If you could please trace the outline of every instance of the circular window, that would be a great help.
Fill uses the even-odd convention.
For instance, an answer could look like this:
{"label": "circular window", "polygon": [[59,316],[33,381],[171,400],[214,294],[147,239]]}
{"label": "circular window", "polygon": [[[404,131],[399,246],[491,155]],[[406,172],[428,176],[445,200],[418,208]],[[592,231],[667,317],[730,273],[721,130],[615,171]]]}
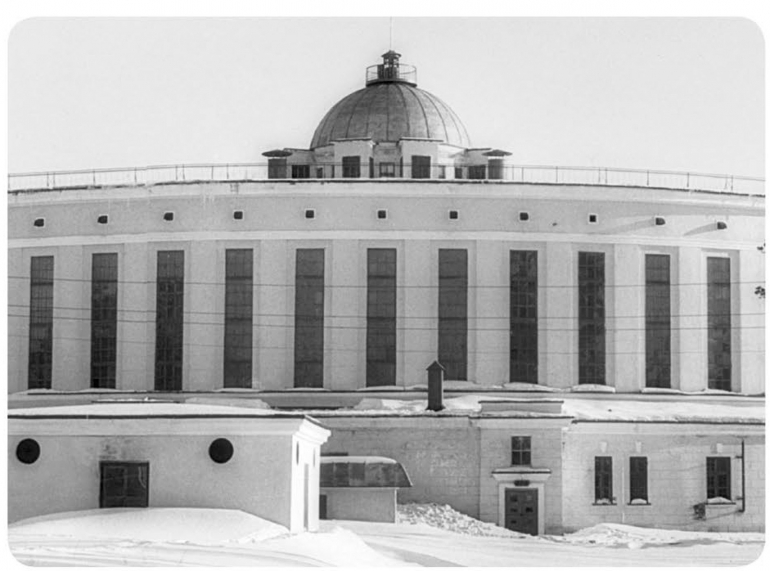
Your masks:
{"label": "circular window", "polygon": [[212,442],[209,448],[209,454],[212,460],[217,463],[226,463],[232,458],[234,450],[232,443],[228,439],[220,438]]}
{"label": "circular window", "polygon": [[40,453],[40,447],[37,441],[33,439],[25,439],[18,443],[16,450],[16,456],[22,463],[31,464],[38,460]]}

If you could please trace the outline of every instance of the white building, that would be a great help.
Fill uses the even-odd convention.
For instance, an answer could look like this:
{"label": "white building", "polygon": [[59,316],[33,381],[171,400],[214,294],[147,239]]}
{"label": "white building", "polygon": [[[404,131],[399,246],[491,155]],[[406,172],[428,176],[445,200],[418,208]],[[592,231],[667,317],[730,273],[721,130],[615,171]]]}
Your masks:
{"label": "white building", "polygon": [[[11,407],[85,402],[94,389],[183,400],[189,395],[225,390],[257,391],[261,400],[286,408],[352,406],[366,396],[419,395],[430,363],[437,359],[446,370],[447,389],[457,393],[514,394],[524,400],[543,391],[595,391],[596,399],[628,397],[686,404],[696,401],[756,403],[764,391],[764,301],[753,292],[764,280],[764,184],[763,180],[682,173],[520,166],[508,151],[473,147],[458,116],[438,98],[416,87],[414,70],[392,51],[368,71],[366,86],[337,103],[320,122],[309,149],[268,150],[266,165],[205,165],[11,176],[9,200],[9,385]],[[593,460],[612,456],[613,444],[583,458],[582,445],[595,437],[568,420],[563,454],[552,437],[543,453],[559,455],[559,496],[549,528],[559,530],[602,518],[601,506],[618,496],[606,474],[631,460]],[[727,494],[734,505],[738,466],[717,438],[709,450],[699,448],[687,476],[703,501]],[[582,457],[587,477],[568,480],[581,491],[563,488],[562,461]],[[538,429],[518,421],[500,425],[513,449]],[[417,492],[426,485],[402,457],[374,448],[349,452],[384,455],[404,463]],[[477,501],[470,514],[506,525],[499,509]],[[594,494],[600,516],[588,515],[565,500]],[[636,477],[653,478],[646,462],[634,461]],[[716,434],[744,438],[734,427],[720,425]],[[479,466],[484,466],[488,447],[479,448]],[[517,480],[499,471],[497,481]],[[744,517],[738,527],[757,528]],[[474,504],[456,495],[455,504]]]}

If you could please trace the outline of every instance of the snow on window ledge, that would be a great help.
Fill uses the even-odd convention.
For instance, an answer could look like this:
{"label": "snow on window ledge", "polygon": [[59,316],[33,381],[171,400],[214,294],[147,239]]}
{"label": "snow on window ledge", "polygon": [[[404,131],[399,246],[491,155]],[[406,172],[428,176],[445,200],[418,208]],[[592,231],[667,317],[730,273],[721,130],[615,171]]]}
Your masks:
{"label": "snow on window ledge", "polygon": [[571,392],[586,392],[609,393],[616,393],[615,387],[606,385],[592,384],[581,384],[570,387]]}
{"label": "snow on window ledge", "polygon": [[709,507],[720,506],[731,506],[736,504],[734,502],[728,498],[720,497],[715,497],[706,499],[706,503]]}
{"label": "snow on window ledge", "polygon": [[648,500],[639,498],[636,498],[631,500],[628,504],[628,505],[637,506],[647,506],[652,505]]}
{"label": "snow on window ledge", "polygon": [[598,499],[592,504],[595,506],[613,506],[617,504],[610,499],[606,498],[601,498],[603,499]]}

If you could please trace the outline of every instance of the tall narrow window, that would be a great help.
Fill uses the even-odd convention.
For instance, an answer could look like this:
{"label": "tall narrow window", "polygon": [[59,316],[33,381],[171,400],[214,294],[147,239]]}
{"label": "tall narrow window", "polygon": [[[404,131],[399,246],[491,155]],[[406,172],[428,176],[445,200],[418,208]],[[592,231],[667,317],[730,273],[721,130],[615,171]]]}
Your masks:
{"label": "tall narrow window", "polygon": [[342,158],[342,164],[343,178],[360,178],[361,172],[361,161],[360,156],[346,156]]}
{"label": "tall narrow window", "polygon": [[250,388],[252,384],[252,343],[253,307],[253,251],[249,249],[227,249],[226,254],[225,283],[225,320],[224,343],[224,388]]}
{"label": "tall narrow window", "polygon": [[713,499],[717,498],[731,500],[732,496],[731,489],[731,461],[729,457],[707,457],[707,499]]}
{"label": "tall narrow window", "polygon": [[323,387],[324,318],[324,249],[297,249],[296,254],[295,322],[294,368],[294,387]]}
{"label": "tall narrow window", "polygon": [[424,156],[414,155],[411,157],[412,163],[412,178],[430,178],[431,164],[431,156]]}
{"label": "tall narrow window", "polygon": [[595,503],[600,504],[615,504],[613,496],[612,467],[612,457],[605,456],[595,457]]}
{"label": "tall narrow window", "polygon": [[579,252],[578,273],[579,317],[578,321],[579,333],[579,384],[606,384],[605,355],[605,277],[604,254],[595,252]]}
{"label": "tall narrow window", "polygon": [[730,279],[730,258],[721,258],[711,257],[707,259],[708,333],[708,387],[712,389],[731,390],[731,304]]}
{"label": "tall narrow window", "polygon": [[117,316],[118,264],[118,253],[101,253],[92,255],[91,312],[91,388],[116,388]]}
{"label": "tall narrow window", "polygon": [[367,255],[367,386],[395,385],[396,375],[396,249],[369,249]]}
{"label": "tall narrow window", "polygon": [[155,353],[155,390],[168,391],[177,391],[182,390],[184,309],[184,251],[158,251],[157,256],[156,334]]}
{"label": "tall narrow window", "polygon": [[445,378],[449,380],[467,380],[467,332],[468,274],[467,249],[440,249],[439,254],[439,294],[438,345],[439,361],[445,368]]}
{"label": "tall narrow window", "polygon": [[630,503],[648,503],[647,468],[647,457],[630,457]]}
{"label": "tall narrow window", "polygon": [[510,251],[510,382],[538,383],[538,349],[537,280],[537,251]]}
{"label": "tall narrow window", "polygon": [[671,388],[671,317],[670,256],[649,254],[645,258],[646,287],[645,292],[646,387],[654,387]]}
{"label": "tall narrow window", "polygon": [[503,160],[498,158],[490,158],[488,162],[488,171],[490,180],[501,180],[504,178],[503,173],[504,169],[503,164]]}
{"label": "tall narrow window", "polygon": [[31,257],[30,290],[29,351],[28,374],[28,389],[45,388],[52,388],[53,310],[54,256]]}

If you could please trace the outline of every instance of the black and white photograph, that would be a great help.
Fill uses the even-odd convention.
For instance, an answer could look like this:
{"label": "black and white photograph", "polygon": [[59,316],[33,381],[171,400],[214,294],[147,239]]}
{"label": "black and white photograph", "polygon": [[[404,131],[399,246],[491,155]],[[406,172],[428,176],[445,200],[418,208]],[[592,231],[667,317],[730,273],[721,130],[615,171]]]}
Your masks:
{"label": "black and white photograph", "polygon": [[653,567],[762,566],[766,515],[765,446],[765,134],[766,28],[746,16],[406,16],[373,16],[56,16],[21,18],[7,28],[7,95],[6,288],[7,565],[70,567]]}

